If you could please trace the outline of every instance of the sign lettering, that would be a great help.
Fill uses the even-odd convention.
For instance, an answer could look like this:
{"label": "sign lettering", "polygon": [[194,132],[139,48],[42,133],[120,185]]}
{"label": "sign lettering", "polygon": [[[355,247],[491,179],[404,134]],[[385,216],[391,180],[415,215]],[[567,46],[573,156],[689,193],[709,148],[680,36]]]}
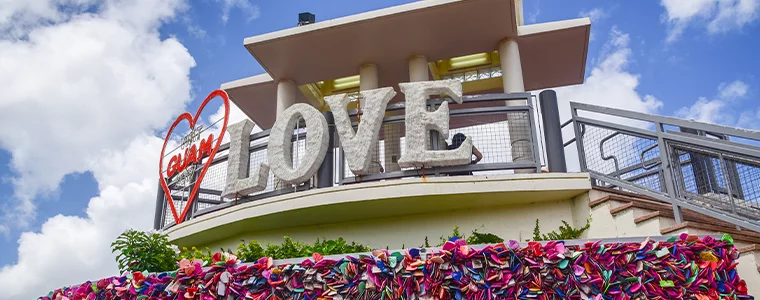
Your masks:
{"label": "sign lettering", "polygon": [[[227,170],[227,182],[221,195],[225,198],[234,198],[265,189],[270,168],[276,177],[288,184],[300,184],[314,176],[325,157],[329,140],[326,118],[315,108],[306,104],[294,104],[283,112],[272,128],[269,138],[267,163],[262,163],[248,175],[250,134],[254,124],[248,120],[230,125],[230,146]],[[449,133],[449,111],[447,102],[443,102],[436,111],[428,113],[425,102],[432,95],[448,95],[458,103],[462,103],[462,87],[458,79],[437,81],[415,82],[399,84],[406,97],[406,150],[397,163],[402,167],[422,167],[463,165],[470,164],[472,141],[469,136],[458,150],[430,150],[430,130],[436,130],[446,139]],[[191,183],[204,158],[209,157],[194,181],[192,191],[182,213],[178,216],[163,173],[163,149],[160,165],[161,183],[177,223],[181,223],[191,205],[205,173],[219,148],[222,137],[226,132],[229,109],[228,97],[224,91],[214,91],[203,103],[194,118],[187,112],[178,117],[168,132],[164,148],[174,128],[179,122],[189,121],[191,132],[180,140],[179,152],[170,158],[166,172],[167,177],[172,179],[172,183]],[[396,93],[391,87],[359,92],[366,104],[362,124],[355,131],[345,109],[348,102],[346,95],[334,95],[324,99],[335,114],[337,131],[344,148],[351,171],[356,174],[366,174],[370,167],[372,145],[377,143],[386,106]],[[219,137],[215,140],[213,133],[202,139],[203,126],[195,124],[208,101],[217,96],[222,98],[225,108],[224,125]],[[292,165],[292,136],[295,125],[302,119],[306,122],[306,150],[297,167]]]}

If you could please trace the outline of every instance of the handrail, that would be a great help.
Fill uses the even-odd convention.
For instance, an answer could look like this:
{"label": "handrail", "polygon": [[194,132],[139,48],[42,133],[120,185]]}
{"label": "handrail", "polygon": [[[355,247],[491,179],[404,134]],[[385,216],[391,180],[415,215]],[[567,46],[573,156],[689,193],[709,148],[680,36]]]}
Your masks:
{"label": "handrail", "polygon": [[641,168],[645,170],[649,170],[662,163],[660,161],[654,163],[649,166],[645,165],[646,161],[644,159],[644,154],[654,149],[658,148],[658,146],[655,142],[655,144],[651,146],[646,148],[640,152]]}
{"label": "handrail", "polygon": [[678,118],[644,113],[594,105],[583,103],[571,102],[571,109],[575,109],[632,119],[676,126],[685,128],[689,128],[713,133],[745,138],[755,140],[760,140],[760,131],[720,125],[682,119]]}
{"label": "handrail", "polygon": [[[616,132],[606,137],[601,140],[599,145],[601,158],[606,161],[611,159],[614,161],[616,174],[618,171],[619,173],[619,162],[616,156],[615,155],[611,155],[607,156],[603,153],[605,153],[604,148],[604,144],[611,139],[619,135],[620,133],[621,132]],[[619,175],[618,173],[618,177],[619,179]]]}
{"label": "handrail", "polygon": [[[581,169],[590,173],[593,179],[620,188],[653,197],[659,200],[673,204],[676,223],[682,222],[681,207],[689,209],[751,230],[760,231],[760,190],[754,188],[760,172],[760,147],[750,143],[742,143],[741,139],[760,142],[760,131],[749,130],[680,119],[604,107],[581,103],[571,103],[573,121],[577,126],[598,128],[612,133],[598,140],[586,140],[585,134],[581,134],[574,140],[578,146]],[[652,145],[638,143],[638,161],[625,161],[626,166],[621,169],[619,157],[604,150],[608,141],[621,134],[630,137],[632,143],[637,140],[648,140]],[[588,164],[585,147],[594,146],[598,143],[600,160],[591,161],[593,165]],[[652,126],[630,126],[623,122],[608,122],[604,116],[611,116],[637,122],[649,122]],[[611,159],[616,171],[606,173],[604,166]],[[646,154],[658,148],[657,157],[646,160]],[[580,116],[578,111],[595,113],[594,118]],[[675,131],[665,130],[671,126],[679,127]],[[690,159],[682,159],[683,154],[690,154]],[[707,138],[702,134],[708,134],[718,138]],[[623,142],[619,147],[632,147]],[[655,179],[639,180],[657,175]],[[742,138],[731,141],[730,136]],[[713,180],[720,180],[720,186]],[[629,173],[633,176],[622,176]],[[748,185],[753,188],[744,189]]]}
{"label": "handrail", "polygon": [[[576,142],[576,137],[572,137],[571,139],[566,142],[563,143],[563,147],[566,147],[570,145],[574,142]],[[574,120],[573,119],[569,119],[569,120],[563,123],[560,127],[561,129],[565,127],[570,124],[572,124]],[[581,136],[585,135],[586,128],[587,127],[583,126],[581,128]]]}

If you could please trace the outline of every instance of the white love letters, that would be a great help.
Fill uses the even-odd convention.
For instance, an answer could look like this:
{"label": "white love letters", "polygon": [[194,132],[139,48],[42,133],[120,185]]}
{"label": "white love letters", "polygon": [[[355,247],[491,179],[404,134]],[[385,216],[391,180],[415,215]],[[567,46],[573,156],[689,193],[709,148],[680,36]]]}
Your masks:
{"label": "white love letters", "polygon": [[[269,170],[278,178],[288,184],[299,184],[307,181],[317,172],[324,159],[329,142],[328,124],[321,112],[307,104],[294,104],[283,112],[278,118],[270,132],[268,147],[268,164],[261,163],[247,178],[250,137],[253,123],[247,120],[229,126],[228,131],[231,139],[227,171],[227,182],[222,196],[228,198],[247,194],[265,189]],[[458,80],[432,81],[403,83],[399,84],[402,92],[406,97],[405,125],[406,129],[406,150],[397,163],[402,167],[424,167],[465,165],[470,163],[472,154],[472,141],[469,136],[459,148],[452,150],[430,150],[430,130],[436,130],[446,139],[449,134],[449,109],[446,101],[434,112],[427,112],[426,101],[431,95],[447,95],[458,103],[462,103],[462,85]],[[367,174],[371,164],[373,145],[377,144],[382,123],[387,105],[396,94],[392,87],[388,87],[360,92],[362,100],[362,122],[355,131],[346,109],[350,97],[344,94],[325,97],[325,101],[334,114],[335,124],[350,170],[357,175]],[[296,124],[302,119],[306,122],[306,150],[297,167],[293,167],[292,148],[292,134]]]}

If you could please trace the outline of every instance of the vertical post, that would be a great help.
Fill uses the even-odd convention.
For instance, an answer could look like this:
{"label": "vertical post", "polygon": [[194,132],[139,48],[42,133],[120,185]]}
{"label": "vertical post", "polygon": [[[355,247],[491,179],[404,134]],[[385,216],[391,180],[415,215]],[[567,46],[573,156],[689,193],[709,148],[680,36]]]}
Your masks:
{"label": "vertical post", "polygon": [[[371,90],[379,88],[379,80],[378,69],[375,64],[368,63],[361,66],[359,70],[360,78],[360,84],[359,91]],[[373,174],[381,172],[382,166],[379,157],[379,146],[380,142],[379,141],[374,145],[372,145],[371,149],[372,157],[372,161],[368,173]],[[361,104],[363,108],[365,104]]]}
{"label": "vertical post", "polygon": [[[500,43],[498,48],[501,66],[503,89],[504,93],[521,93],[525,91],[521,60],[518,44],[516,40],[510,38],[504,40]],[[534,156],[532,152],[531,137],[529,118],[519,113],[513,113],[509,115],[507,122],[511,146],[512,160],[515,162],[525,162],[533,160]],[[506,101],[506,106],[519,106],[526,105],[528,101],[522,100],[510,100]],[[515,173],[530,173],[530,170],[515,170]]]}
{"label": "vertical post", "polygon": [[[739,175],[737,167],[735,162],[729,161],[725,161],[727,170],[728,170],[728,174],[730,181],[732,185],[731,188],[736,198],[743,199],[745,198],[743,191],[741,179]],[[724,135],[719,135],[719,139],[727,141],[730,141],[728,136]]]}
{"label": "vertical post", "polygon": [[[693,172],[692,171],[694,177],[697,191],[697,193],[703,195],[708,193],[712,191],[712,186],[710,178],[714,178],[714,176],[712,168],[708,168],[707,163],[701,156],[690,153],[689,155]],[[680,130],[682,132],[696,135],[700,135],[699,131],[695,129],[681,127]]]}
{"label": "vertical post", "polygon": [[578,116],[577,109],[571,106],[571,113],[573,121],[573,126],[576,139],[575,142],[577,149],[579,161],[579,167],[582,172],[588,172],[586,161],[585,151],[583,143],[583,138],[584,130],[581,129],[582,124],[578,123],[576,119]]}
{"label": "vertical post", "polygon": [[200,200],[199,193],[197,191],[193,198],[194,199],[192,203],[189,203],[190,195],[192,188],[196,183],[199,177],[200,169],[197,165],[193,165],[194,170],[193,171],[193,175],[191,183],[188,187],[188,196],[186,205],[192,205],[185,217],[185,221],[191,220],[193,216],[197,210],[198,204]]}
{"label": "vertical post", "polygon": [[[528,108],[527,112],[528,118],[529,123],[528,128],[530,132],[530,143],[532,146],[531,152],[533,157],[531,158],[535,165],[535,173],[541,173],[541,162],[539,153],[538,149],[538,145],[537,130],[533,129],[533,124],[536,124],[534,114],[534,110],[531,98],[526,99],[527,106]],[[514,173],[521,173],[522,169],[516,169]]]}
{"label": "vertical post", "polygon": [[334,179],[333,169],[334,163],[334,144],[335,128],[333,114],[327,111],[323,113],[328,124],[328,134],[329,138],[328,147],[325,157],[318,171],[318,182],[317,187],[320,188],[332,187]]}
{"label": "vertical post", "polygon": [[[683,223],[682,209],[677,202],[678,197],[674,185],[674,177],[672,172],[671,153],[665,143],[663,136],[664,128],[664,124],[658,122],[656,125],[657,140],[660,152],[661,164],[665,180],[664,179],[665,190],[669,198],[670,198],[673,209],[675,222],[678,224]],[[675,167],[680,167],[680,164]]]}
{"label": "vertical post", "polygon": [[727,190],[731,206],[732,213],[736,216],[737,212],[732,186],[733,185],[731,181],[723,154],[719,151],[719,161],[723,175],[723,179]]}
{"label": "vertical post", "polygon": [[275,118],[281,116],[284,111],[291,106],[296,103],[297,88],[296,84],[290,80],[280,80],[277,84],[277,92],[276,113]]}
{"label": "vertical post", "polygon": [[[573,122],[572,121],[575,137],[575,142],[577,150],[577,154],[579,161],[579,165],[580,171],[585,172],[589,172],[586,162],[585,148],[583,142],[583,137],[585,133],[585,128],[583,124],[578,123],[577,119],[578,115],[578,110],[571,105],[571,115]],[[598,186],[597,181],[592,176],[591,181],[592,186]]]}
{"label": "vertical post", "polygon": [[164,204],[165,200],[165,196],[159,180],[157,191],[156,202],[154,221],[154,230],[160,230],[164,226],[162,221],[165,214],[165,206]]}
{"label": "vertical post", "polygon": [[552,90],[545,90],[539,94],[539,98],[544,132],[545,145],[547,161],[549,172],[567,172],[566,162],[564,152],[564,146],[561,128],[556,92]]}

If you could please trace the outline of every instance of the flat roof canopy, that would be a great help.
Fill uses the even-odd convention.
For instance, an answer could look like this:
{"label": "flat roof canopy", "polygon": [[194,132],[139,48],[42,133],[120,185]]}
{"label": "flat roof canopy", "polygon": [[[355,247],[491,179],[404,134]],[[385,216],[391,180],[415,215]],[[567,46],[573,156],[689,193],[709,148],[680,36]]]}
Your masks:
{"label": "flat roof canopy", "polygon": [[[526,91],[582,83],[585,75],[585,65],[590,27],[589,18],[539,24],[517,26],[514,0],[427,0],[288,29],[244,39],[245,46],[268,73],[226,83],[222,85],[237,105],[262,128],[269,128],[274,124],[276,107],[276,80],[289,79],[300,85],[358,74],[360,65],[373,62],[378,67],[379,86],[396,86],[400,82],[409,82],[408,59],[414,55],[425,55],[430,62],[471,54],[496,51],[499,43],[506,38],[516,38],[519,44]],[[298,102],[307,102],[307,98],[299,93]]]}

